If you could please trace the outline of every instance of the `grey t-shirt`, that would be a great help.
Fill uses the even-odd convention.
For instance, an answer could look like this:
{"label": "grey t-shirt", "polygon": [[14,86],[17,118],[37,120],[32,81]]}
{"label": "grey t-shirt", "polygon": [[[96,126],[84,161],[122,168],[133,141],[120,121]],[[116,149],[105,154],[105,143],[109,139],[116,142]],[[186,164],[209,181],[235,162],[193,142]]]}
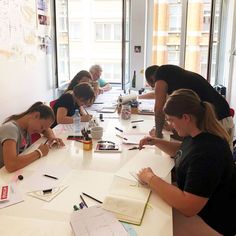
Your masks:
{"label": "grey t-shirt", "polygon": [[4,166],[3,157],[3,145],[4,141],[8,140],[12,140],[16,141],[16,150],[18,155],[20,153],[20,149],[22,142],[23,135],[23,130],[13,121],[12,121],[2,125],[0,128],[0,144],[1,142],[0,149],[0,168]]}

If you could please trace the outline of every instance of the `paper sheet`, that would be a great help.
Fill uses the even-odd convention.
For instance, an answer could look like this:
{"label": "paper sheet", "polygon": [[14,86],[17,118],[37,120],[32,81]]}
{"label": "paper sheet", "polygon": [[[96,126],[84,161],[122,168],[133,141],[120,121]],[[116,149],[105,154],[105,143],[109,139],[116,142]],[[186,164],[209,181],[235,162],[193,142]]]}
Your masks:
{"label": "paper sheet", "polygon": [[115,217],[113,214],[105,210],[100,206],[94,206],[89,208],[88,208],[74,212],[72,213],[71,218],[71,225],[75,235],[78,236],[128,236],[128,234],[122,225]]}
{"label": "paper sheet", "polygon": [[136,173],[142,169],[143,168],[148,167],[152,168],[153,172],[158,176],[162,178],[165,178],[169,173],[174,166],[174,160],[169,157],[166,155],[162,154],[158,154],[155,149],[150,149],[146,148],[143,152],[143,150],[138,150],[136,156],[123,166],[115,175],[134,180],[135,179],[130,173],[130,172],[134,172]]}

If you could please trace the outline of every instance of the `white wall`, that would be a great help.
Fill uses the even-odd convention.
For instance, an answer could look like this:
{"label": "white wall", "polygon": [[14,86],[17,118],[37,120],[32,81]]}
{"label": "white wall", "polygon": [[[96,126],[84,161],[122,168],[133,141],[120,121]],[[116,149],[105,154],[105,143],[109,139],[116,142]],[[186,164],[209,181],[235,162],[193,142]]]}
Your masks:
{"label": "white wall", "polygon": [[[50,54],[46,55],[46,53],[39,49],[37,49],[37,41],[35,41],[34,49],[35,49],[32,53],[31,57],[27,57],[26,54],[22,55],[20,53],[16,56],[8,57],[2,53],[0,53],[0,70],[1,74],[0,79],[0,106],[1,110],[0,117],[0,123],[2,123],[4,119],[13,114],[16,114],[22,112],[35,102],[37,101],[48,102],[52,99],[54,95],[55,79],[53,79],[54,75],[52,68],[54,55]],[[27,47],[22,48],[27,52]],[[4,47],[4,45],[0,45],[0,49]],[[31,0],[34,5],[35,0]],[[23,34],[20,30],[19,35]],[[34,32],[37,33],[37,28]],[[49,21],[53,24],[52,20]],[[32,49],[32,44],[31,47],[29,51]],[[14,35],[10,36],[14,38]],[[14,39],[16,42],[18,41]],[[37,40],[37,34],[36,37]]]}
{"label": "white wall", "polygon": [[[145,40],[146,22],[146,9],[147,5],[145,0],[134,0],[136,1],[131,1],[131,14],[130,41],[130,75],[131,81],[133,75],[134,69],[136,72],[136,90],[137,90],[143,87],[143,74],[139,72],[141,72],[141,70],[145,69],[145,50],[146,44]],[[135,53],[134,50],[134,46],[141,46],[141,53]]]}

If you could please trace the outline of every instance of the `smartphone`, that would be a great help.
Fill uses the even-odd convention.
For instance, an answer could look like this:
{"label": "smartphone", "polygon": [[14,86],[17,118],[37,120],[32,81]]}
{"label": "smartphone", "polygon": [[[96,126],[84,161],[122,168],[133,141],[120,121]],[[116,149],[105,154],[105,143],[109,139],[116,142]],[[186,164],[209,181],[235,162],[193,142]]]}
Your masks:
{"label": "smartphone", "polygon": [[118,147],[117,146],[112,144],[113,145],[109,144],[108,145],[106,144],[99,144],[99,150],[118,150]]}
{"label": "smartphone", "polygon": [[83,136],[81,135],[69,135],[67,138],[67,140],[83,140]]}

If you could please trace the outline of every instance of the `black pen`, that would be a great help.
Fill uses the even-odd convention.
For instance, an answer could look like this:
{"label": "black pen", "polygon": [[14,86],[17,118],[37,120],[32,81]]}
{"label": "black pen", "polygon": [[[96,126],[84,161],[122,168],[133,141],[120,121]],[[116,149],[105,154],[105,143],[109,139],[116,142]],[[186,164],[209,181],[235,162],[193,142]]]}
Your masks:
{"label": "black pen", "polygon": [[80,197],[85,206],[88,208],[88,207],[85,201],[82,196],[81,194]]}
{"label": "black pen", "polygon": [[44,145],[48,142],[48,138],[44,143]]}
{"label": "black pen", "polygon": [[123,130],[117,127],[115,127],[115,129],[121,132],[123,132]]}
{"label": "black pen", "polygon": [[87,194],[82,192],[82,194],[95,201],[99,203],[103,203],[101,201]]}
{"label": "black pen", "polygon": [[43,176],[57,180],[58,180],[58,178],[47,174],[44,174]]}
{"label": "black pen", "polygon": [[145,120],[133,120],[135,121],[131,121],[131,123],[143,122]]}

